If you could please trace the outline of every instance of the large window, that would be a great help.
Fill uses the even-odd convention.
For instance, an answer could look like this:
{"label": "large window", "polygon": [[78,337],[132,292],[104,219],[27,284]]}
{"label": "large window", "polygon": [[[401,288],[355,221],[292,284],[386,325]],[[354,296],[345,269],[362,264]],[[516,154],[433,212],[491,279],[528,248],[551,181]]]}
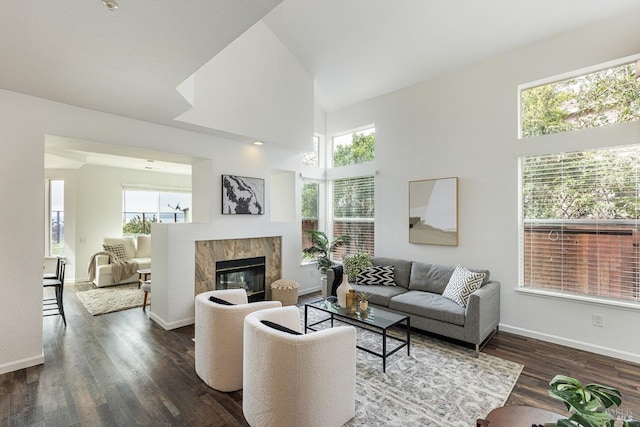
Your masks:
{"label": "large window", "polygon": [[374,203],[374,176],[366,176],[332,180],[332,232],[333,236],[347,235],[351,237],[351,242],[347,247],[339,249],[334,255],[334,259],[342,259],[342,255],[364,252],[374,255],[374,220],[375,216]]}
{"label": "large window", "polygon": [[640,214],[640,146],[630,146],[520,158],[521,186],[520,249],[520,287],[586,295],[599,298],[639,302],[640,256],[639,220]]}
{"label": "large window", "polygon": [[319,136],[313,136],[313,150],[309,152],[303,154],[302,164],[307,166],[318,167],[319,165],[319,140],[320,140]]}
{"label": "large window", "polygon": [[520,95],[520,105],[521,137],[528,137],[607,125],[612,123],[636,121],[640,119],[640,87],[634,67],[636,58],[628,58],[593,68],[585,72],[576,72],[569,78],[561,76],[542,82],[536,82],[523,86]]}
{"label": "large window", "polygon": [[64,180],[51,180],[49,183],[49,219],[49,254],[53,256],[64,254]]}
{"label": "large window", "polygon": [[156,222],[189,222],[189,211],[191,204],[191,196],[190,192],[184,191],[161,191],[148,189],[126,188],[123,191],[123,235],[142,234],[149,234],[151,231],[151,223]]}

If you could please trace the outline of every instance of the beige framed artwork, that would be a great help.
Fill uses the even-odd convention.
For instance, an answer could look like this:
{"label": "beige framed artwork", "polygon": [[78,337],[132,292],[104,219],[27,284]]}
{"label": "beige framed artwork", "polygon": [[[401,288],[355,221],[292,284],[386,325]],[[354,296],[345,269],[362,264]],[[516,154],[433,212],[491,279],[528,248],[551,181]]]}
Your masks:
{"label": "beige framed artwork", "polygon": [[430,179],[409,182],[409,243],[458,246],[458,177]]}

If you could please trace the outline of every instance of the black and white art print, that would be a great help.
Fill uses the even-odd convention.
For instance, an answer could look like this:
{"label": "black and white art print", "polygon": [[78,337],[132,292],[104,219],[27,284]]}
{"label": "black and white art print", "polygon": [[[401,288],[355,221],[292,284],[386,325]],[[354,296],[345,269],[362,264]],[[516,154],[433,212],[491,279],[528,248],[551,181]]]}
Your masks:
{"label": "black and white art print", "polygon": [[264,215],[264,179],[238,176],[232,175],[222,175],[222,214],[236,215],[234,214]]}

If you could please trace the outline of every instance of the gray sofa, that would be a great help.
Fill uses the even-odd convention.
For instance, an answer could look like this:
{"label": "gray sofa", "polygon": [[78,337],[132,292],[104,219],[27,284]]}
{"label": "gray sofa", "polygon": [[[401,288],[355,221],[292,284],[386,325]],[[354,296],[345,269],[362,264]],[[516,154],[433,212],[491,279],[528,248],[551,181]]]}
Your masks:
{"label": "gray sofa", "polygon": [[[497,330],[500,318],[500,282],[491,281],[489,271],[485,270],[469,269],[476,272],[484,272],[486,275],[481,287],[471,294],[466,308],[442,296],[455,267],[391,258],[373,257],[373,266],[394,266],[394,279],[396,286],[350,284],[357,291],[365,291],[371,294],[370,304],[409,315],[412,327],[475,345],[476,355],[482,346]],[[333,269],[327,269],[327,289],[323,290],[323,295],[331,295],[336,273]]]}

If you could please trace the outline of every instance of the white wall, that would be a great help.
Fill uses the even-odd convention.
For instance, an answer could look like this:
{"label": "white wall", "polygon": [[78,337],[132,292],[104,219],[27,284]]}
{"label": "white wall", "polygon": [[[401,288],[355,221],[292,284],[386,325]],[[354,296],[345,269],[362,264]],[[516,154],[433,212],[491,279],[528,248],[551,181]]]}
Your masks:
{"label": "white wall", "polygon": [[[44,135],[53,135],[118,145],[124,145],[180,154],[188,154],[203,160],[193,169],[194,191],[194,206],[211,206],[210,212],[213,222],[199,224],[196,231],[205,234],[207,238],[215,237],[217,233],[232,234],[235,229],[279,235],[283,235],[283,252],[287,258],[282,275],[301,282],[302,292],[319,288],[319,279],[312,277],[315,273],[311,267],[299,267],[300,227],[298,221],[272,224],[268,216],[232,218],[220,215],[220,175],[224,173],[265,177],[268,189],[272,169],[299,171],[299,155],[265,146],[260,148],[212,136],[149,123],[70,106],[12,92],[0,90],[0,141],[3,151],[0,161],[0,170],[3,178],[0,195],[13,209],[0,209],[0,222],[8,225],[3,232],[4,244],[0,250],[0,291],[3,297],[3,307],[0,313],[0,374],[42,362],[42,289],[40,285],[44,242]],[[110,198],[93,199],[92,213],[122,203]],[[78,211],[77,236],[87,237],[87,246],[93,245],[88,223],[81,219]],[[154,279],[158,267],[158,278],[163,268],[154,261]],[[100,240],[104,233],[120,231],[100,229]],[[199,214],[194,210],[200,221],[207,216],[206,212]],[[303,139],[313,132],[310,128],[307,134],[298,136]],[[152,250],[157,253],[155,238]],[[67,328],[75,327],[71,321]],[[189,297],[193,302],[193,291]]]}
{"label": "white wall", "polygon": [[314,119],[313,96],[313,79],[295,57],[263,22],[259,21],[198,70],[194,75],[195,100],[192,108],[176,118],[178,120],[260,140],[298,151],[311,151],[311,137],[299,138],[303,134],[310,134]]}
{"label": "white wall", "polygon": [[[501,302],[501,329],[634,361],[640,361],[640,342],[637,338],[637,326],[640,322],[640,309],[630,310],[561,299],[546,298],[518,292],[518,240],[517,236],[518,192],[517,157],[538,152],[569,150],[604,145],[640,143],[640,123],[625,124],[528,140],[517,140],[517,85],[546,77],[638,53],[640,36],[640,13],[620,17],[520,49],[448,75],[331,113],[327,113],[327,136],[372,122],[376,125],[376,240],[376,255],[398,257],[433,263],[460,264],[490,269],[492,277],[502,283]],[[459,176],[459,247],[408,244],[408,180]],[[605,315],[605,328],[591,326],[593,312]]]}

